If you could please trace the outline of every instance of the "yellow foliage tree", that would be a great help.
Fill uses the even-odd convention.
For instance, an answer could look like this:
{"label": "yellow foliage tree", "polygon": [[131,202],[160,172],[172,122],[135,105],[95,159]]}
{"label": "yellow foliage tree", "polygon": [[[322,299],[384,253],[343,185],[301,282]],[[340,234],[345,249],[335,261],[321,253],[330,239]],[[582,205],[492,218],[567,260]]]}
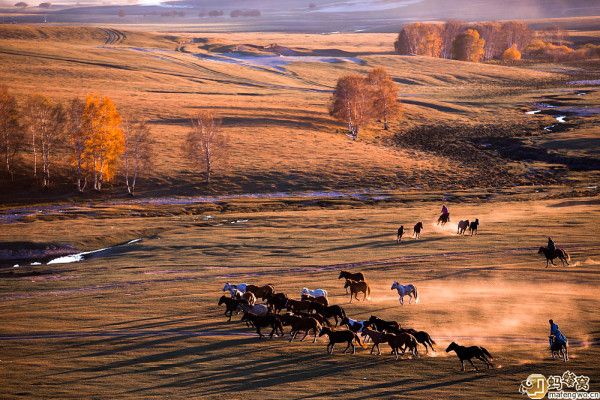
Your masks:
{"label": "yellow foliage tree", "polygon": [[95,95],[87,95],[83,116],[83,124],[89,132],[88,133],[84,153],[92,169],[95,190],[101,190],[103,183],[111,180],[115,175],[118,161],[124,150],[125,143],[124,134],[121,128],[121,123],[122,119],[113,102],[110,98],[106,97],[101,98]]}
{"label": "yellow foliage tree", "polygon": [[453,58],[457,60],[476,62],[481,61],[485,53],[484,49],[485,45],[485,40],[481,38],[479,32],[474,29],[467,29],[464,33],[457,36],[453,43]]}
{"label": "yellow foliage tree", "polygon": [[512,46],[507,49],[503,52],[502,59],[505,61],[516,61],[521,59],[521,53],[517,48],[516,44],[513,44]]}

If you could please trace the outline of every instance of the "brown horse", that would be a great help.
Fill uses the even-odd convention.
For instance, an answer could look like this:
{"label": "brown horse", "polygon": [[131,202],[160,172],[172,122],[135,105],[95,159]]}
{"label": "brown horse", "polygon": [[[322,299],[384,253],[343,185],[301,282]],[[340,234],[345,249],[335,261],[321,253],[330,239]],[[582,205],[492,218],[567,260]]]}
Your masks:
{"label": "brown horse", "polygon": [[414,227],[413,230],[413,234],[416,239],[419,239],[421,234],[421,232],[423,229],[423,224],[422,222],[418,222]]}
{"label": "brown horse", "polygon": [[442,226],[449,222],[450,222],[450,217],[449,213],[447,214],[441,214],[438,219],[437,222],[438,226],[439,225],[441,224]]}
{"label": "brown horse", "polygon": [[373,346],[371,350],[370,354],[373,354],[374,349],[377,348],[379,356],[381,353],[379,346],[379,344],[388,342],[388,337],[386,333],[376,331],[365,327],[362,331],[361,336],[366,337],[370,337],[373,343]]}
{"label": "brown horse", "polygon": [[[353,273],[341,270],[338,279],[344,278],[345,279],[349,279],[355,281],[365,281],[365,278],[363,272]],[[348,289],[346,287],[346,293],[348,293]]]}
{"label": "brown horse", "polygon": [[267,304],[271,310],[272,310],[277,313],[278,313],[284,308],[285,308],[288,298],[284,293],[275,293],[268,298],[267,299]]}
{"label": "brown horse", "polygon": [[273,295],[275,293],[273,285],[269,284],[265,285],[259,287],[259,286],[249,284],[249,285],[246,286],[246,291],[252,292],[257,298],[261,298],[263,301],[267,299]]}
{"label": "brown horse", "polygon": [[403,332],[408,333],[415,337],[418,343],[423,345],[426,350],[427,355],[429,350],[428,346],[435,352],[433,345],[436,343],[427,332],[423,331],[417,331],[411,328],[400,328],[398,329],[392,329],[386,330],[390,333],[395,333],[395,334]]}
{"label": "brown horse", "polygon": [[553,252],[546,247],[540,247],[537,254],[542,254],[545,256],[547,263],[546,267],[548,267],[550,262],[553,265],[555,265],[553,261],[554,259],[559,258],[562,263],[562,266],[569,265],[570,256],[567,252],[560,248],[556,248]]}
{"label": "brown horse", "polygon": [[361,291],[363,294],[363,301],[365,301],[370,294],[370,287],[367,282],[363,281],[354,281],[347,279],[344,288],[350,288],[350,304],[352,301],[354,295],[355,300],[359,300],[357,296]]}

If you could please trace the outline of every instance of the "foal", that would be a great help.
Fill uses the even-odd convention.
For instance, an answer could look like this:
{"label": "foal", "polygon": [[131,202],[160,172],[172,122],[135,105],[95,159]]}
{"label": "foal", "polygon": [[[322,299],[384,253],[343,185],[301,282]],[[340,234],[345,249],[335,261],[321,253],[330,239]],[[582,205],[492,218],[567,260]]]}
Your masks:
{"label": "foal", "polygon": [[328,335],[329,341],[327,348],[327,353],[332,355],[334,346],[337,343],[342,343],[346,342],[347,346],[343,353],[345,354],[352,345],[352,354],[355,354],[356,346],[355,348],[354,341],[356,341],[362,348],[363,346],[357,334],[351,331],[347,330],[334,331],[330,328],[324,326],[319,333],[319,337],[321,336]]}
{"label": "foal", "polygon": [[479,346],[473,346],[467,347],[458,345],[453,341],[446,350],[446,352],[455,351],[461,363],[461,371],[465,371],[464,365],[464,361],[467,360],[469,361],[476,371],[478,370],[472,361],[472,358],[476,358],[482,361],[486,364],[488,369],[493,366],[492,362],[493,358],[491,354],[484,348]]}
{"label": "foal", "polygon": [[357,296],[361,291],[363,294],[363,301],[367,300],[367,295],[371,296],[370,295],[370,287],[367,282],[363,281],[354,281],[347,279],[344,288],[350,288],[350,303],[353,301],[353,295],[356,300],[359,300]]}

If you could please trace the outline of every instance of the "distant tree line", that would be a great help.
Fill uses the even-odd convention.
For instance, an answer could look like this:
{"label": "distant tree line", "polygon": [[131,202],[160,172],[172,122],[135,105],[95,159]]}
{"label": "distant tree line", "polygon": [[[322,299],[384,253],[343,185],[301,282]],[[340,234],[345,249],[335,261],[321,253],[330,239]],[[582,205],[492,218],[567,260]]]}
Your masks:
{"label": "distant tree line", "polygon": [[[0,86],[0,153],[2,157],[1,177],[13,182],[17,179],[35,182],[41,189],[48,189],[56,183],[72,182],[78,192],[84,192],[89,188],[101,192],[105,183],[120,179],[129,195],[134,195],[138,178],[147,173],[154,163],[157,155],[157,149],[147,122],[142,119],[121,115],[110,98],[90,94],[85,99],[75,98],[65,102],[58,102],[38,93],[18,100],[5,86]],[[183,146],[187,159],[204,176],[206,183],[210,182],[215,166],[226,158],[227,140],[220,128],[219,119],[211,112],[200,112],[192,121],[190,132]]]}
{"label": "distant tree line", "polygon": [[404,55],[416,55],[476,62],[496,59],[510,61],[520,60],[524,56],[529,59],[548,60],[560,60],[590,58],[597,58],[600,52],[599,47],[591,44],[583,46],[576,50],[566,46],[566,33],[558,28],[535,32],[530,29],[526,23],[517,21],[468,23],[460,21],[448,21],[444,23],[424,23],[418,22],[405,25],[399,33],[394,45],[397,52]]}
{"label": "distant tree line", "polygon": [[375,119],[380,120],[385,130],[389,129],[389,123],[391,119],[398,117],[401,111],[397,86],[384,68],[375,68],[365,76],[354,74],[342,76],[337,82],[329,107],[330,114],[347,125],[350,136],[356,141],[361,129]]}

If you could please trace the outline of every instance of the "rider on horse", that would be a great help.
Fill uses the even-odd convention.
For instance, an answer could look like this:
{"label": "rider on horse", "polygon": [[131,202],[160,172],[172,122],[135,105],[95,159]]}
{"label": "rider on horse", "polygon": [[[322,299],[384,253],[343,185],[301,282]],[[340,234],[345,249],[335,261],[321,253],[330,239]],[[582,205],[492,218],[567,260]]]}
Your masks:
{"label": "rider on horse", "polygon": [[554,254],[555,250],[556,252],[556,247],[554,242],[549,236],[548,238],[548,242],[547,247],[549,251],[549,254]]}
{"label": "rider on horse", "polygon": [[552,319],[549,320],[550,327],[550,331],[549,342],[551,348],[554,340],[560,344],[562,345],[562,344],[566,345],[567,343],[567,339],[565,335],[561,332],[557,324],[554,323]]}
{"label": "rider on horse", "polygon": [[449,212],[447,206],[445,205],[443,205],[441,211],[442,216],[446,217],[449,216]]}

